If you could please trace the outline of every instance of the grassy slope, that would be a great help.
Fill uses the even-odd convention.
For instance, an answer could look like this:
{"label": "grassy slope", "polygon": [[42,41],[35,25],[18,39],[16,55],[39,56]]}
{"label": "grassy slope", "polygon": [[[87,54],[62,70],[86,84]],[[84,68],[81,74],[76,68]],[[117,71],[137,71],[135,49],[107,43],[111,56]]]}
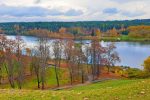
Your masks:
{"label": "grassy slope", "polygon": [[77,100],[128,100],[126,99],[133,100],[149,100],[150,96],[150,79],[141,80],[114,80],[98,83],[93,84],[85,86],[80,87],[76,87],[72,89],[68,90],[56,91],[47,90],[43,91],[37,90],[11,90],[7,89],[3,90],[0,90],[0,100],[39,100]]}
{"label": "grassy slope", "polygon": [[[46,88],[55,87],[57,83],[55,73],[54,68],[48,68],[46,74],[46,83],[45,84]],[[36,89],[37,87],[37,83],[36,76],[34,75],[32,76],[27,76],[29,77],[25,79],[24,83],[22,88],[25,89]],[[62,73],[67,72],[67,69],[58,69],[57,72],[58,70],[59,74],[60,85],[63,85],[69,83],[69,78],[64,76]],[[9,83],[7,84],[2,84],[1,83],[0,88],[9,89],[11,88]],[[17,88],[17,84],[15,84],[16,89]]]}

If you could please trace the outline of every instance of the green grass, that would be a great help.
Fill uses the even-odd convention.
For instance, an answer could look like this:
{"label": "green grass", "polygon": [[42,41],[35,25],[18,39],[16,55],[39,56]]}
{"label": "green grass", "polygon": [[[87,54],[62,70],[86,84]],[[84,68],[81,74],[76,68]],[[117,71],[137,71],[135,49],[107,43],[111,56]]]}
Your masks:
{"label": "green grass", "polygon": [[100,84],[101,83],[93,83],[95,84],[85,86],[73,88],[72,90],[87,90],[96,89],[100,89],[112,87],[117,87],[115,86],[119,87],[127,84],[133,83],[138,81],[136,80],[111,80],[109,81],[105,81]]}
{"label": "green grass", "polygon": [[103,37],[102,40],[107,41],[128,41],[126,42],[130,41],[129,42],[131,41],[136,42],[140,41],[138,42],[143,42],[150,41],[150,38],[132,38],[127,35],[123,35],[119,37]]}
{"label": "green grass", "polygon": [[139,80],[114,80],[102,82],[97,83],[80,87],[76,87],[71,89],[58,91],[46,90],[45,91],[39,90],[9,90],[11,89],[0,90],[0,100],[149,100],[150,96],[150,79],[143,79]]}
{"label": "green grass", "polygon": [[[53,87],[56,86],[57,83],[55,73],[54,68],[48,68],[46,74],[45,82],[46,80],[45,85],[49,87],[49,86]],[[25,80],[27,81],[25,82],[23,87],[27,89],[30,89],[34,87],[36,88],[37,86],[37,82],[36,77],[31,77],[33,78],[29,80]],[[64,69],[57,69],[57,70],[59,73],[59,80],[61,85],[67,84],[68,82],[68,78],[64,78],[62,81],[62,76],[60,76],[64,74],[62,74],[65,70],[66,72],[66,69],[62,70]]]}
{"label": "green grass", "polygon": [[[45,82],[45,86],[50,88],[51,87],[55,87],[57,84],[55,73],[54,68],[47,68]],[[33,76],[29,76],[29,78],[28,79],[24,79],[23,85],[22,88],[25,89],[36,89],[37,87],[37,82],[36,77],[34,74]],[[58,69],[59,75],[59,77],[60,85],[64,85],[69,83],[69,77],[65,77],[62,73],[63,73],[67,72],[67,69]],[[0,88],[7,89],[11,89],[9,82],[8,84],[4,84],[0,85]],[[17,84],[15,84],[15,88],[17,88]]]}

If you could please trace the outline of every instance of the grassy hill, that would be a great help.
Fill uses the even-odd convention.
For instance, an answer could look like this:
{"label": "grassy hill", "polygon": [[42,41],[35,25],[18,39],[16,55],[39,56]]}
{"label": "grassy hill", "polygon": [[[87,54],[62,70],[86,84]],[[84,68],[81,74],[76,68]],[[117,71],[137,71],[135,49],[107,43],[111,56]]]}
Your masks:
{"label": "grassy hill", "polygon": [[150,79],[142,79],[140,80],[113,80],[102,82],[97,83],[84,86],[80,87],[75,87],[71,89],[58,91],[47,90],[43,91],[39,90],[18,90],[4,89],[0,89],[0,100],[149,100],[150,96]]}

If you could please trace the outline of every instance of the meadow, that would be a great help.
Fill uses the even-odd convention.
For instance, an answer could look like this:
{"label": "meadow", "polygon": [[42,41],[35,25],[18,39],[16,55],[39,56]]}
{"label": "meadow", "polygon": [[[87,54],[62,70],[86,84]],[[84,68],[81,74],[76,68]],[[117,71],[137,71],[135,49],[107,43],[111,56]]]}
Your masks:
{"label": "meadow", "polygon": [[101,82],[96,83],[83,86],[79,86],[72,88],[64,90],[55,91],[51,90],[43,90],[45,91],[39,90],[26,90],[8,89],[0,89],[0,100],[78,100],[76,99],[81,100],[149,100],[150,96],[150,79],[143,79],[131,80],[121,79],[119,80],[112,80]]}

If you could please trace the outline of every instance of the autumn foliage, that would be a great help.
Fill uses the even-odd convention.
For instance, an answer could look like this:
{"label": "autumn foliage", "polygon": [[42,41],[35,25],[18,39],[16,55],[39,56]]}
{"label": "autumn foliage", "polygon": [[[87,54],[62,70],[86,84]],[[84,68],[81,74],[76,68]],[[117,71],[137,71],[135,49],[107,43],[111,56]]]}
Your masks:
{"label": "autumn foliage", "polygon": [[150,38],[150,26],[146,26],[142,25],[140,26],[131,26],[127,28],[129,29],[127,29],[129,32],[129,37],[140,38]]}

